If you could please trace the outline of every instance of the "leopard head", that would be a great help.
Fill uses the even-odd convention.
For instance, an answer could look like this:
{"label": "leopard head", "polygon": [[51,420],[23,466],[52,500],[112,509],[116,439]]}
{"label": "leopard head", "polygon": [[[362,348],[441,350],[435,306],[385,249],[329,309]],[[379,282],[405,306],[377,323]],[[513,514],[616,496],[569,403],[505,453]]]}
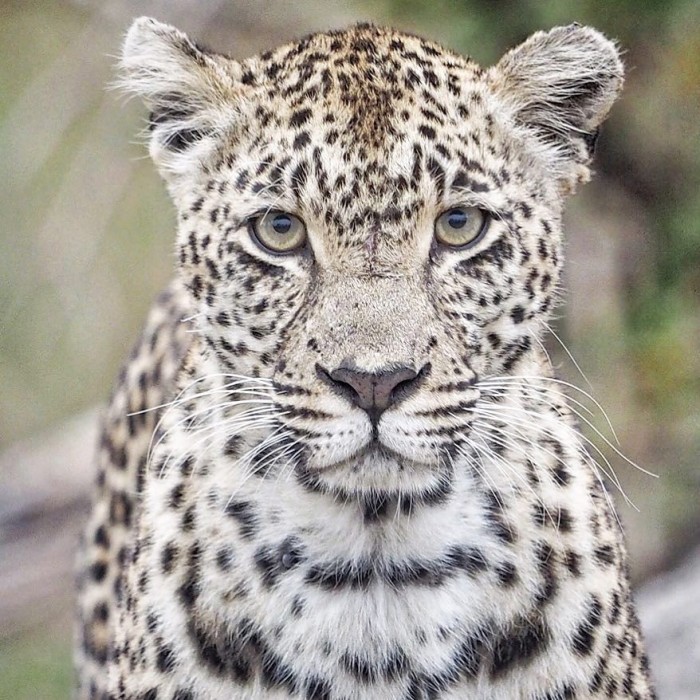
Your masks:
{"label": "leopard head", "polygon": [[124,87],[143,98],[150,111],[149,150],[167,184],[178,213],[177,268],[199,317],[203,351],[225,372],[267,378],[274,384],[280,422],[304,449],[299,469],[319,480],[353,489],[385,487],[388,481],[406,487],[435,477],[467,432],[481,376],[509,374],[533,352],[557,297],[562,260],[560,219],[564,197],[586,178],[595,135],[622,85],[622,67],[616,47],[594,29],[573,25],[535,34],[489,69],[420,38],[368,25],[315,35],[241,62],[201,48],[176,29],[142,17],[128,31],[121,63]]}

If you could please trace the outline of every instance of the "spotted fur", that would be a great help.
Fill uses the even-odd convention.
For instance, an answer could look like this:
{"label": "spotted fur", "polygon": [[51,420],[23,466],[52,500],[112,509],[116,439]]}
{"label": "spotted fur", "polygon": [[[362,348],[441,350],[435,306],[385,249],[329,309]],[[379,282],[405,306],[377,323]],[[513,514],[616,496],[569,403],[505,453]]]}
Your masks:
{"label": "spotted fur", "polygon": [[[177,279],[157,306],[115,392],[103,426],[96,501],[82,554],[78,662],[79,698],[186,700],[277,698],[339,700],[655,698],[629,587],[623,538],[596,464],[577,428],[576,417],[540,346],[556,301],[562,264],[561,213],[564,197],[586,178],[595,135],[623,83],[616,47],[593,29],[573,25],[537,33],[488,70],[421,38],[367,25],[315,35],[242,62],[201,49],[176,29],[140,18],[127,35],[122,60],[123,84],[150,109],[150,151],[170,189],[178,214]],[[307,224],[305,248],[283,256],[261,248],[250,233],[250,219],[270,210],[290,211]],[[489,228],[470,246],[449,249],[432,235],[436,217],[456,206],[476,206],[489,213]],[[367,389],[375,407],[381,381],[387,404],[371,413],[356,396]]]}

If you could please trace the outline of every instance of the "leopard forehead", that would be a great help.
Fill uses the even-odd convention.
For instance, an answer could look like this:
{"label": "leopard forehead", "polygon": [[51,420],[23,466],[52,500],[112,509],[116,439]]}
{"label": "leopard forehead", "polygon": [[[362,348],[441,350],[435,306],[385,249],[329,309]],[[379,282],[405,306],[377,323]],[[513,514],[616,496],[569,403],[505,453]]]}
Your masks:
{"label": "leopard forehead", "polygon": [[[392,152],[397,140],[404,140],[408,131],[404,126],[420,111],[427,122],[433,122],[433,134],[428,123],[420,131],[428,139],[435,139],[436,125],[444,124],[447,119],[462,120],[468,115],[466,105],[458,105],[456,100],[470,84],[476,85],[485,72],[474,63],[425,40],[369,25],[360,25],[345,31],[313,35],[298,42],[245,62],[240,67],[242,84],[260,87],[252,93],[256,104],[274,103],[276,114],[270,115],[258,107],[255,115],[265,123],[266,117],[273,117],[273,125],[300,131],[295,136],[299,148],[322,123],[326,125],[323,142],[339,140],[342,146],[363,160],[371,159],[386,150]],[[477,100],[483,95],[473,94],[472,99]]]}
{"label": "leopard forehead", "polygon": [[544,198],[555,203],[587,175],[586,166],[596,129],[605,116],[622,84],[622,66],[614,45],[594,30],[573,25],[536,34],[488,70],[429,41],[387,29],[362,24],[343,31],[316,34],[281,48],[241,62],[200,49],[177,30],[144,17],[134,23],[126,39],[121,63],[124,88],[141,96],[151,109],[151,152],[170,186],[177,204],[197,178],[245,156],[256,156],[259,168],[274,159],[274,172],[305,155],[304,167],[296,170],[298,187],[322,162],[326,176],[349,175],[361,167],[362,180],[370,182],[366,192],[352,192],[352,196],[391,199],[399,186],[420,168],[420,159],[426,156],[438,190],[444,188],[445,168],[458,163],[473,176],[487,165],[496,185],[523,172]]}

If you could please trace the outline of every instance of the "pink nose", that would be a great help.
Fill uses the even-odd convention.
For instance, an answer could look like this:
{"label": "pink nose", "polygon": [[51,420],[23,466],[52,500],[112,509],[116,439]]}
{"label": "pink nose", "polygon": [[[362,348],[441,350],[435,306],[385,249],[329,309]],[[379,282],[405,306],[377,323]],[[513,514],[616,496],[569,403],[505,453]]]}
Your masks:
{"label": "pink nose", "polygon": [[423,375],[426,371],[417,372],[412,368],[405,366],[392,367],[376,372],[367,372],[356,369],[350,362],[346,361],[337,368],[329,372],[319,366],[320,374],[328,384],[340,392],[355,405],[367,411],[374,423],[386,409],[403,399],[416,387],[418,378]]}

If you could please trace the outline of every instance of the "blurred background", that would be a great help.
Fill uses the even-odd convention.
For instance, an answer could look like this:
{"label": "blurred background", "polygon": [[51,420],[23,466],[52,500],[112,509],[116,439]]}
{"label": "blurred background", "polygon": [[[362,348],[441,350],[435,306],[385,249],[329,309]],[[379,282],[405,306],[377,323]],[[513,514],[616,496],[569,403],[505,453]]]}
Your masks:
{"label": "blurred background", "polygon": [[[360,19],[390,24],[434,39],[487,65],[535,30],[576,21],[598,27],[624,47],[628,76],[625,93],[606,125],[598,147],[595,178],[570,204],[568,214],[568,298],[554,327],[588,378],[584,378],[554,336],[549,349],[562,377],[596,396],[610,416],[625,455],[660,478],[653,478],[631,467],[590,430],[589,434],[612,463],[632,507],[614,492],[630,541],[632,568],[663,699],[700,698],[700,621],[700,467],[700,3],[696,0],[557,0],[399,0],[299,2],[220,0],[105,1],[75,0],[0,1],[0,206],[2,214],[0,232],[0,698],[51,700],[70,696],[71,571],[74,542],[88,504],[96,414],[153,298],[172,273],[174,217],[163,188],[135,134],[144,126],[145,110],[108,89],[122,36],[134,15],[149,14],[176,25],[209,46],[241,58],[320,28],[340,27]],[[611,434],[598,410],[593,424],[609,438]]]}

